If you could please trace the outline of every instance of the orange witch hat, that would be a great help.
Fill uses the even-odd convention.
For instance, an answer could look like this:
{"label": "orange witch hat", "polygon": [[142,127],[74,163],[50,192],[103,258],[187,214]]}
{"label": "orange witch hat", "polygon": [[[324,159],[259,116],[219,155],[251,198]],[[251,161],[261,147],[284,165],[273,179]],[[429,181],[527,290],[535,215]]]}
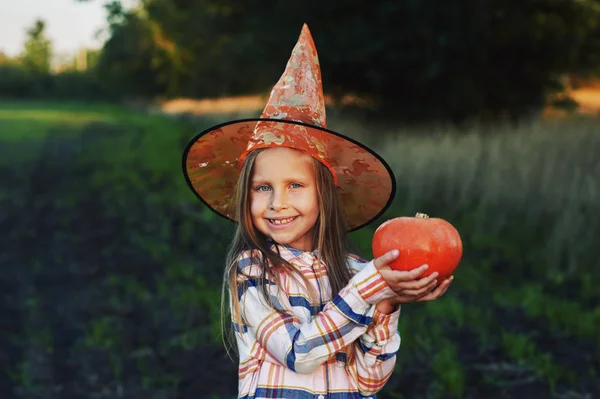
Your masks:
{"label": "orange witch hat", "polygon": [[265,108],[259,118],[236,120],[215,126],[199,134],[191,140],[183,154],[183,170],[187,183],[195,194],[216,213],[235,222],[235,217],[231,201],[241,165],[249,152],[260,148],[287,147],[303,151],[324,164],[332,173],[344,210],[348,231],[356,230],[381,215],[390,204],[395,192],[395,178],[390,168],[384,160],[372,150],[354,140],[326,128],[326,113],[321,74],[316,48],[308,27],[305,23],[284,72],[272,90]]}

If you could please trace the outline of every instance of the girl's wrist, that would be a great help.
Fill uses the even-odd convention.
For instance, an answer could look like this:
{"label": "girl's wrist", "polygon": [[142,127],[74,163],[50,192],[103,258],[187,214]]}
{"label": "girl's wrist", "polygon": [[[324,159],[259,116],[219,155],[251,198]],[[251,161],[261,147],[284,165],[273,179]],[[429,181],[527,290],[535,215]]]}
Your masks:
{"label": "girl's wrist", "polygon": [[398,310],[399,304],[400,303],[397,303],[391,299],[384,299],[377,303],[376,307],[377,311],[383,314],[389,314],[394,312]]}

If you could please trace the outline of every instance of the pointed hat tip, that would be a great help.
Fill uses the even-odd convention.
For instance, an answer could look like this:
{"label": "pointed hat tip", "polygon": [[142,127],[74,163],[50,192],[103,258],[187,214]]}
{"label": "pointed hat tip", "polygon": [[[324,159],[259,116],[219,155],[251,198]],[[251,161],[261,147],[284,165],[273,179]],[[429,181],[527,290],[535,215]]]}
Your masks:
{"label": "pointed hat tip", "polygon": [[305,23],[304,22],[301,32],[299,36],[299,42],[306,42],[311,43],[312,46],[314,46],[314,40],[310,31],[307,24]]}
{"label": "pointed hat tip", "polygon": [[301,32],[301,34],[308,34],[310,36],[311,34],[310,29],[308,27],[307,23],[305,22],[302,27]]}

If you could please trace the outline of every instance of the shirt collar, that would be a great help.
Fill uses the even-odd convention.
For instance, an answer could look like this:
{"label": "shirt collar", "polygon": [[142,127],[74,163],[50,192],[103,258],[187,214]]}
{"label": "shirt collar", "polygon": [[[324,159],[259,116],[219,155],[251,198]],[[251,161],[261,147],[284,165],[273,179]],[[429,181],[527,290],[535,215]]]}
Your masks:
{"label": "shirt collar", "polygon": [[303,254],[307,254],[313,257],[318,257],[318,250],[310,251],[303,251],[293,247],[287,244],[280,244],[276,242],[269,238],[267,241],[267,246],[272,250],[276,252],[278,248],[280,254],[283,259],[289,262],[296,259],[301,258]]}

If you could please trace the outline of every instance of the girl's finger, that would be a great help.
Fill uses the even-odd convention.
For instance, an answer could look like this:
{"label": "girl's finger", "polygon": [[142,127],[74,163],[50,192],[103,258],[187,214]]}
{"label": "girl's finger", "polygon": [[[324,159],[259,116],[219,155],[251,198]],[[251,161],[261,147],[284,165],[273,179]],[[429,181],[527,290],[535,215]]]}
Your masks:
{"label": "girl's finger", "polygon": [[413,281],[415,280],[425,272],[425,271],[430,267],[426,264],[423,265],[410,271],[395,271],[393,272],[397,275],[395,277],[397,282],[402,282]]}
{"label": "girl's finger", "polygon": [[442,287],[443,285],[443,289],[439,296],[443,296],[448,289],[454,278],[452,275],[451,277],[445,280],[441,285]]}
{"label": "girl's finger", "polygon": [[399,255],[399,251],[396,249],[386,253],[378,258],[374,259],[374,264],[375,266],[378,270],[386,267],[387,266],[396,259]]}
{"label": "girl's finger", "polygon": [[401,280],[396,282],[401,289],[419,289],[424,287],[429,286],[432,281],[435,281],[439,274],[438,272],[435,272],[430,275],[426,277],[422,278],[418,280],[406,281]]}
{"label": "girl's finger", "polygon": [[444,280],[435,290],[425,297],[421,298],[420,301],[431,301],[436,299],[444,295],[444,294],[448,288],[453,278],[452,276],[451,278]]}
{"label": "girl's finger", "polygon": [[403,290],[401,291],[401,295],[405,296],[416,297],[422,297],[431,293],[435,288],[437,284],[436,280],[430,282],[427,286],[417,289],[411,289]]}

